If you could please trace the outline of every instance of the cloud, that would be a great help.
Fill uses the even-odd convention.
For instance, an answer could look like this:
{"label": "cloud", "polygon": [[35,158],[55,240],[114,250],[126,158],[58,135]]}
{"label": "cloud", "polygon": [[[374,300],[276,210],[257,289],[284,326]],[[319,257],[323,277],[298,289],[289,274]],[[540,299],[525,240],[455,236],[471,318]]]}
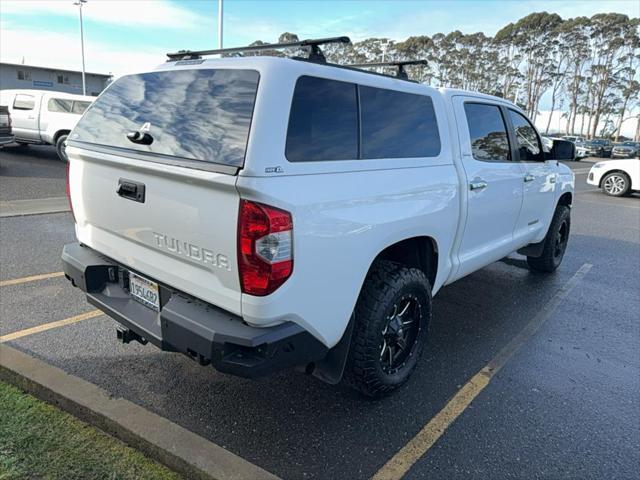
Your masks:
{"label": "cloud", "polygon": [[[20,63],[24,57],[25,64],[75,70],[81,70],[81,55],[79,37],[78,33],[59,33],[38,31],[27,29],[15,29],[3,22],[0,32],[0,57],[3,62]],[[92,41],[85,38],[85,50],[86,68],[87,72],[106,73],[112,73],[117,76],[135,71],[149,70],[162,63],[166,58],[164,48],[146,46],[143,50],[122,50],[105,43]]]}
{"label": "cloud", "polygon": [[[139,0],[92,0],[83,6],[83,16],[86,20],[94,22],[127,26],[179,29],[192,28],[202,23],[202,19],[194,13],[166,0],[143,1]],[[78,16],[78,7],[73,4],[72,0],[2,0],[1,10],[3,15],[23,16]]]}

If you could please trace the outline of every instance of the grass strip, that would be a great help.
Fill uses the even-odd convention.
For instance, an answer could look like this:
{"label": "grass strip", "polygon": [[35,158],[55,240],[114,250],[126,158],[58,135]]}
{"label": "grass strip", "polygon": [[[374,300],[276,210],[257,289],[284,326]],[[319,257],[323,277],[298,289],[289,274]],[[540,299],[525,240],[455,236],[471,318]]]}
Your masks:
{"label": "grass strip", "polygon": [[46,403],[4,382],[0,382],[0,480],[41,478],[46,479],[106,479],[111,480],[130,479],[179,480],[180,476],[109,435]]}

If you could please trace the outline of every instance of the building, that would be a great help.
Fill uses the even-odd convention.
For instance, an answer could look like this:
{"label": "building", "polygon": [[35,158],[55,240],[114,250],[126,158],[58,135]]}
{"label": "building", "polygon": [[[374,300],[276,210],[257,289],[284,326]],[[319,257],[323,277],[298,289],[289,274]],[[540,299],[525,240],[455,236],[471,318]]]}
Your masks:
{"label": "building", "polygon": [[[0,89],[32,89],[58,91],[75,94],[82,94],[82,72],[69,70],[10,63],[0,63]],[[92,73],[85,73],[86,81],[86,95],[97,96],[107,86],[112,79],[111,75]]]}

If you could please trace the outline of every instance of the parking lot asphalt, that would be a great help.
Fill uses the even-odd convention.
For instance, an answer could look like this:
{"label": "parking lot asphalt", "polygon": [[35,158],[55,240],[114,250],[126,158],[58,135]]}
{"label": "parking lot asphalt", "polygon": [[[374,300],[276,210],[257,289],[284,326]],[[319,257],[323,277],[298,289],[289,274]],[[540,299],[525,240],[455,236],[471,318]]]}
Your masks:
{"label": "parking lot asphalt", "polygon": [[[329,386],[299,372],[284,372],[257,380],[245,380],[221,374],[181,356],[138,344],[120,345],[116,340],[114,322],[104,315],[12,340],[9,344],[167,418],[283,478],[369,478],[377,472],[447,405],[447,401],[529,325],[586,264],[592,266],[520,347],[437,441],[413,463],[405,478],[636,478],[640,461],[640,197],[610,198],[585,182],[590,161],[568,163],[576,173],[577,192],[572,213],[572,233],[564,264],[551,276],[530,273],[518,255],[492,265],[442,289],[435,298],[429,342],[415,374],[403,390],[380,401],[365,400],[347,388]],[[59,271],[61,246],[74,240],[72,217],[68,212],[24,217],[0,218],[0,281]],[[94,310],[80,292],[60,276],[36,281],[0,287],[0,336]],[[52,148],[29,148],[0,150],[1,200],[64,196],[65,166],[56,159]]]}

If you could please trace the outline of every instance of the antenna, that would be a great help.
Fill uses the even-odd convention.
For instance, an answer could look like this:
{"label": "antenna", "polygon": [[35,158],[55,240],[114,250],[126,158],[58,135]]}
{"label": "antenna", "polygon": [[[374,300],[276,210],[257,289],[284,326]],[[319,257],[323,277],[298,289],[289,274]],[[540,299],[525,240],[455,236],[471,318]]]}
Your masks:
{"label": "antenna", "polygon": [[173,53],[167,53],[168,61],[200,59],[204,55],[224,54],[228,54],[279,49],[284,49],[302,47],[309,47],[309,53],[308,60],[320,63],[326,63],[325,57],[319,47],[321,45],[335,43],[341,43],[346,44],[351,42],[348,36],[343,36],[339,37],[333,37],[318,39],[308,39],[295,42],[290,42],[271,44],[265,44],[241,47],[196,51],[183,50]]}
{"label": "antenna", "polygon": [[396,77],[400,79],[408,80],[409,79],[406,71],[404,67],[410,65],[428,65],[428,62],[425,60],[409,60],[407,61],[396,61],[373,63],[350,64],[344,65],[346,66],[356,68],[363,68],[384,67],[388,66],[397,67]]}

